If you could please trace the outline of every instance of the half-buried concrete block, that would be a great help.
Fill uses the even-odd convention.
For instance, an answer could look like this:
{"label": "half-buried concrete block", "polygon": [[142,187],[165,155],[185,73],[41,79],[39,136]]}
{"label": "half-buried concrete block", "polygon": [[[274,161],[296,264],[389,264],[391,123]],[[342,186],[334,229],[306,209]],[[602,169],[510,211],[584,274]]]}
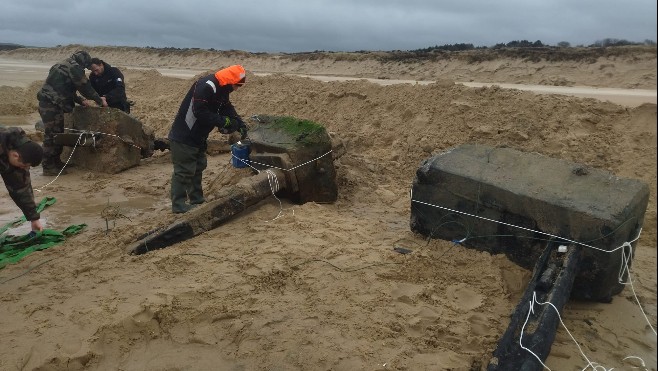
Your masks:
{"label": "half-buried concrete block", "polygon": [[253,117],[249,135],[251,143],[250,165],[259,170],[275,167],[283,170],[286,176],[286,186],[281,192],[282,196],[301,204],[308,202],[329,203],[336,201],[338,193],[335,170],[332,153],[332,141],[324,126],[314,122],[289,116],[279,116],[259,115]]}
{"label": "half-buried concrete block", "polygon": [[220,190],[214,194],[214,200],[203,204],[185,213],[173,224],[161,227],[138,238],[127,250],[131,254],[142,254],[150,251],[167,247],[223,225],[236,215],[266,198],[274,195],[284,197],[301,204],[308,202],[327,203],[334,202],[337,198],[336,171],[333,163],[334,155],[332,140],[322,125],[313,122],[292,117],[266,116],[253,116],[249,132],[250,139],[241,144],[248,144],[250,151],[248,160],[236,155],[231,160],[243,161],[237,164],[252,167],[257,174],[240,180],[237,184]]}
{"label": "half-buried concrete block", "polygon": [[82,169],[105,173],[117,173],[132,167],[139,165],[141,159],[152,155],[154,138],[152,130],[144,125],[136,118],[120,110],[111,108],[82,107],[78,106],[69,114],[65,115],[64,126],[66,132],[55,136],[55,142],[68,147],[62,155],[64,161],[71,155],[71,162]]}
{"label": "half-buried concrete block", "polygon": [[468,247],[495,253],[505,253],[512,261],[531,270],[549,241],[582,246],[582,256],[571,293],[571,297],[598,301],[608,301],[623,289],[619,274],[627,258],[630,266],[632,257],[625,257],[634,245],[642,226],[649,197],[649,185],[637,180],[620,178],[606,171],[548,157],[535,153],[527,153],[508,148],[496,148],[483,145],[464,145],[425,160],[417,171],[412,187],[411,220],[410,224],[413,231],[435,238],[450,240]]}

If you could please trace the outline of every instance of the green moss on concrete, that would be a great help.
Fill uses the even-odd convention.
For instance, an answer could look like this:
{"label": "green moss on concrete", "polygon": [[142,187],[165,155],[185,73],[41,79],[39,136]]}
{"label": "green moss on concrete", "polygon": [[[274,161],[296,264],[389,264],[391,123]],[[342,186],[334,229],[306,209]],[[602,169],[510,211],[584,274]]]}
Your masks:
{"label": "green moss on concrete", "polygon": [[289,134],[299,142],[306,144],[316,143],[326,138],[326,132],[323,126],[312,121],[300,119],[289,116],[284,116],[280,117],[276,117],[273,122],[274,126]]}

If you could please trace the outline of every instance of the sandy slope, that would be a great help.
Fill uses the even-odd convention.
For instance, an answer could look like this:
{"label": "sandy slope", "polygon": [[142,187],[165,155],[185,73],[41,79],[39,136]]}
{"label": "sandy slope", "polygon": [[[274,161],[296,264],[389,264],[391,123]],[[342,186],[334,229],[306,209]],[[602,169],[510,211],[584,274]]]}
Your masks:
{"label": "sandy slope", "polygon": [[53,63],[67,57],[76,50],[84,49],[118,67],[175,68],[195,69],[200,71],[213,70],[220,66],[241,63],[254,73],[263,72],[276,73],[317,74],[388,79],[421,80],[446,80],[464,82],[481,82],[535,84],[557,86],[584,86],[644,89],[656,89],[656,47],[634,47],[611,49],[617,52],[587,54],[577,58],[570,56],[569,52],[555,51],[548,53],[538,52],[528,55],[524,54],[495,59],[477,58],[472,55],[458,53],[452,58],[429,59],[392,56],[388,53],[366,53],[282,54],[278,55],[256,54],[236,51],[172,50],[70,45],[61,48],[21,49],[0,52],[0,57]]}
{"label": "sandy slope", "polygon": [[[481,65],[385,66],[320,60],[295,62],[236,54],[214,59],[204,54],[154,56],[151,51],[93,48],[102,58],[117,65],[212,69],[234,63],[244,63],[249,71],[248,84],[232,98],[242,116],[257,114],[291,115],[321,122],[346,144],[347,153],[337,161],[340,199],[333,205],[282,203],[272,198],[216,230],[176,246],[137,257],[125,255],[125,246],[143,233],[174,219],[167,204],[171,166],[166,152],[157,154],[138,167],[116,175],[92,174],[78,168],[44,188],[42,194],[56,196],[59,202],[44,213],[52,227],[60,228],[74,223],[89,223],[89,230],[58,247],[38,253],[0,271],[2,307],[0,369],[183,370],[362,370],[465,370],[485,367],[530,274],[503,258],[462,248],[440,240],[428,241],[409,232],[409,187],[420,161],[462,143],[477,143],[518,148],[609,170],[620,176],[642,179],[651,185],[651,198],[633,266],[634,287],[654,329],[656,322],[656,104],[629,108],[599,101],[494,88],[471,88],[451,83],[468,75],[479,81],[535,83],[565,79],[577,85],[655,89],[656,56],[579,65],[517,64],[511,61],[487,62]],[[630,369],[639,362],[626,356],[641,356],[649,369],[656,369],[656,340],[628,288],[610,304],[569,302],[562,318],[590,360],[609,368]],[[132,114],[163,136],[192,80],[161,76],[156,70],[125,69],[129,95],[137,103]],[[0,119],[28,127],[35,121],[37,82],[24,89],[0,86]],[[255,71],[376,76],[388,70],[387,78],[441,78],[436,84],[382,86],[364,81],[330,82],[280,75],[254,76]],[[583,369],[587,364],[564,329],[559,331],[547,364],[557,370]],[[249,174],[229,167],[227,154],[212,155],[204,180],[208,194]],[[69,48],[8,54],[17,58],[52,61],[71,53]],[[124,216],[110,223],[109,232],[100,214],[107,203],[120,207]],[[17,212],[4,192],[0,215],[7,220]],[[33,169],[33,182],[38,189],[51,180]],[[409,256],[392,252],[394,245],[415,250]],[[283,217],[274,220],[283,206]]]}

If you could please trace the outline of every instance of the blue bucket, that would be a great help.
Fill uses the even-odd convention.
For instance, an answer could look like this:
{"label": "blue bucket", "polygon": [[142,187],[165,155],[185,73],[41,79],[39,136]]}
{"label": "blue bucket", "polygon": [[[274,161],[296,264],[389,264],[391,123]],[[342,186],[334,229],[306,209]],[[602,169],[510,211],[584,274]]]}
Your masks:
{"label": "blue bucket", "polygon": [[[231,161],[233,167],[238,168],[244,168],[248,166],[246,162],[249,160],[250,146],[247,144],[240,143],[236,143],[231,146],[231,152],[232,156]],[[240,160],[246,160],[244,162]]]}

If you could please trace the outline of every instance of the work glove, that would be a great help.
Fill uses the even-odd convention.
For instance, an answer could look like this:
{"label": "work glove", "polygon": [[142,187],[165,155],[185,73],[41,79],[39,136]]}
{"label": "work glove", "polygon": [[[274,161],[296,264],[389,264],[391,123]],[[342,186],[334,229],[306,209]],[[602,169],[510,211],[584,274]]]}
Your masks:
{"label": "work glove", "polygon": [[235,131],[239,128],[239,124],[240,122],[235,118],[234,118],[227,116],[222,116],[221,120],[218,126],[218,130],[223,134],[229,134]]}
{"label": "work glove", "polygon": [[240,127],[238,128],[238,132],[239,132],[241,136],[241,140],[245,140],[247,138],[248,130],[247,126],[243,123],[245,122],[240,122]]}

